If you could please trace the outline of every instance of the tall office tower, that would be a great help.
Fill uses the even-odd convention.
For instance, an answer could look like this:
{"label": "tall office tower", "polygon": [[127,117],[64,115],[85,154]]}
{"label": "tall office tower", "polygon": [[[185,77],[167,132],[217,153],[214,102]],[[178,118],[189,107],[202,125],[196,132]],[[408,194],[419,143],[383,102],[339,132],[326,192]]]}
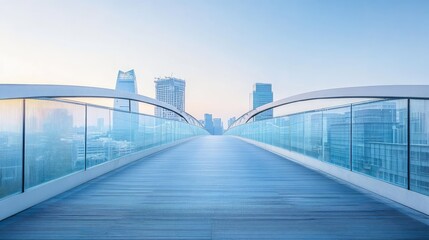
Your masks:
{"label": "tall office tower", "polygon": [[[260,83],[256,83],[255,85],[254,83],[253,91],[250,95],[250,110],[254,109],[261,106],[271,102],[273,102],[273,98],[272,85],[270,84]],[[273,110],[271,109],[266,111],[265,111],[255,116],[254,119],[256,121],[273,118]]]}
{"label": "tall office tower", "polygon": [[[131,141],[133,136],[132,131],[137,130],[138,126],[138,116],[134,114],[131,118],[128,113],[121,112],[123,111],[127,112],[129,111],[134,112],[138,112],[138,106],[137,102],[131,102],[131,104],[129,100],[121,99],[114,99],[114,108],[121,111],[113,111],[112,133],[114,140],[124,140]],[[127,72],[119,71],[117,78],[116,86],[115,90],[127,92],[137,94],[137,87],[136,78],[134,70],[131,70]]]}
{"label": "tall office tower", "polygon": [[[157,78],[155,82],[156,86],[156,99],[174,106],[181,111],[185,111],[185,87],[186,85],[184,80],[172,77],[167,77],[163,78]],[[182,118],[173,112],[160,107],[156,107],[155,111],[155,115],[158,117],[178,120],[182,120]]]}
{"label": "tall office tower", "polygon": [[224,130],[223,127],[223,121],[222,123],[221,118],[213,118],[213,135],[222,135]]}
{"label": "tall office tower", "polygon": [[214,128],[213,123],[212,114],[204,114],[204,127],[210,134],[214,134]]}

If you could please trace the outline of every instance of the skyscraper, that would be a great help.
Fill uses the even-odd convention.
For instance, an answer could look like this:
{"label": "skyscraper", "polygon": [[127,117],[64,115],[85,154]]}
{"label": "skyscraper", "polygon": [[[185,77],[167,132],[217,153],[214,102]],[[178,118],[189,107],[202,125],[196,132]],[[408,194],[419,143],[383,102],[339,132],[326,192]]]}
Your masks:
{"label": "skyscraper", "polygon": [[[255,85],[254,83],[253,91],[250,95],[250,110],[254,109],[261,106],[271,102],[273,102],[273,97],[272,86],[271,84],[261,83],[256,83]],[[255,122],[256,121],[260,120],[269,119],[273,117],[273,110],[271,109],[261,113],[254,117]]]}
{"label": "skyscraper", "polygon": [[[157,78],[155,82],[156,86],[156,99],[174,106],[181,111],[185,111],[185,87],[186,85],[184,80],[172,77],[167,77],[163,78]],[[178,120],[182,120],[182,118],[173,112],[160,107],[156,107],[155,111],[155,115],[158,117]]]}
{"label": "skyscraper", "polygon": [[223,123],[221,119],[222,118],[213,118],[213,135],[222,135],[224,130],[223,127]]}
{"label": "skyscraper", "polygon": [[211,134],[215,133],[214,132],[214,128],[213,123],[212,114],[210,114],[206,113],[205,115],[204,113],[204,128]]}
{"label": "skyscraper", "polygon": [[[120,111],[113,111],[112,134],[115,140],[125,140],[130,141],[132,137],[131,133],[132,129],[137,129],[138,125],[138,117],[136,114],[132,120],[129,115],[122,112],[121,111],[130,112],[138,112],[138,106],[137,102],[131,102],[131,105],[129,100],[121,99],[114,99],[114,108]],[[137,87],[136,78],[134,70],[131,70],[127,72],[119,71],[117,78],[116,86],[115,90],[119,91],[123,91],[131,93],[137,94]]]}
{"label": "skyscraper", "polygon": [[[127,72],[119,71],[118,73],[115,90],[119,91],[123,91],[132,93],[137,94],[137,89],[136,78],[134,70],[131,70]],[[136,112],[137,110],[137,104],[131,104],[131,109],[128,100],[120,99],[115,99],[114,103],[114,107],[115,109],[119,109],[125,111],[130,111]]]}

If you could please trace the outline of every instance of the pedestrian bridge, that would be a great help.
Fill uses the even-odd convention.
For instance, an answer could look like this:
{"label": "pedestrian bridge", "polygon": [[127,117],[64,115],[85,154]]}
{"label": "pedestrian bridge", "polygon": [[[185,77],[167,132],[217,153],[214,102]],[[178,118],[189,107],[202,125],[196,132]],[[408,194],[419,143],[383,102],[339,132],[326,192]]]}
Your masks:
{"label": "pedestrian bridge", "polygon": [[[328,90],[300,95],[278,101],[245,114],[222,136],[209,136],[193,117],[170,106],[145,97],[106,89],[54,86],[5,85],[0,87],[0,113],[1,168],[0,183],[0,239],[300,239],[429,239],[429,193],[428,122],[426,117],[429,107],[427,86],[390,86]],[[177,113],[177,119],[171,120],[152,116],[156,107],[161,107]],[[254,116],[273,108],[275,117],[254,122]]]}

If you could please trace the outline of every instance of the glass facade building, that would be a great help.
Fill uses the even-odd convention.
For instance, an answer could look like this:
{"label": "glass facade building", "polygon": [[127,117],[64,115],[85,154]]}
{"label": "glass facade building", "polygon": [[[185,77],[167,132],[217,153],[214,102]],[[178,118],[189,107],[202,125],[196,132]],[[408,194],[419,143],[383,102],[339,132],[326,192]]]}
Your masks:
{"label": "glass facade building", "polygon": [[[175,107],[181,111],[185,111],[185,90],[186,84],[184,80],[172,77],[167,77],[163,78],[159,78],[155,81],[156,93],[156,99],[163,102],[167,103]],[[173,119],[181,121],[181,118],[177,114],[169,110],[159,107],[155,108],[155,116],[162,118]]]}
{"label": "glass facade building", "polygon": [[[256,109],[256,108],[271,102],[273,102],[273,97],[272,86],[271,84],[261,83],[255,83],[253,87],[253,91],[250,95],[250,109]],[[273,117],[273,110],[271,109],[266,111],[265,111],[255,116],[254,119],[256,121],[267,119],[269,119]]]}
{"label": "glass facade building", "polygon": [[205,115],[204,113],[204,127],[209,133],[213,135],[214,133],[214,125],[213,118],[212,114],[210,114],[206,113]]}

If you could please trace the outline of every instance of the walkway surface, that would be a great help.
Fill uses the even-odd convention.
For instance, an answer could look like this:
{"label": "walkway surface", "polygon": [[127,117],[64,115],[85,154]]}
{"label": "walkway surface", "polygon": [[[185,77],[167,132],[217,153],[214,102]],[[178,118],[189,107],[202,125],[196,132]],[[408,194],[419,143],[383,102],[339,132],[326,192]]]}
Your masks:
{"label": "walkway surface", "polygon": [[195,139],[146,158],[96,179],[0,222],[0,239],[429,239],[429,227],[369,195],[360,192],[345,184],[291,162],[271,153],[232,137],[224,137],[209,136]]}

